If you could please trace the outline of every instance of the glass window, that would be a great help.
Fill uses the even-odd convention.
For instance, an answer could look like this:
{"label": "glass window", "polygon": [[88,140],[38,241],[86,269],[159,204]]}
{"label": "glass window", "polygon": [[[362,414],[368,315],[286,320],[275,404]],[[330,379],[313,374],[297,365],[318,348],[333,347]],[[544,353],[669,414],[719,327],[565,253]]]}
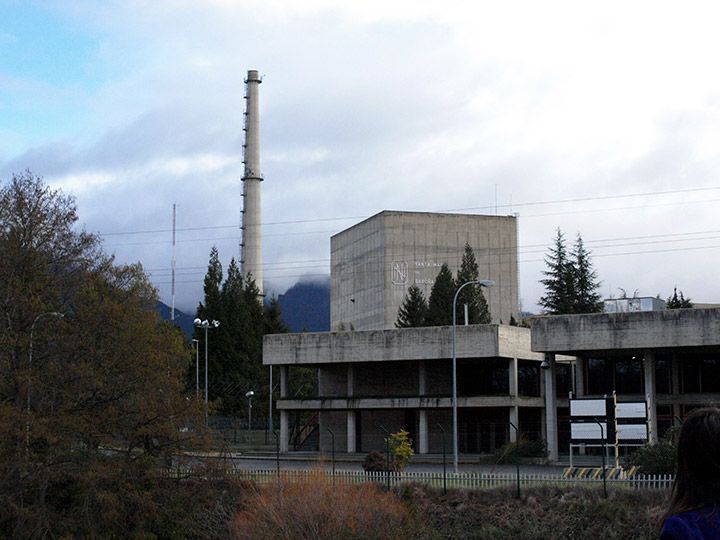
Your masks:
{"label": "glass window", "polygon": [[685,355],[679,359],[680,363],[681,371],[682,389],[683,393],[698,393],[701,391],[700,378],[700,364],[697,358],[693,358],[689,356]]}
{"label": "glass window", "polygon": [[672,394],[671,355],[664,354],[662,355],[657,355],[655,365],[655,374],[656,394]]}
{"label": "glass window", "polygon": [[720,357],[716,356],[707,356],[702,359],[701,372],[701,391],[707,393],[715,393],[720,392]]}
{"label": "glass window", "polygon": [[567,398],[569,394],[573,389],[572,384],[572,368],[570,364],[564,363],[556,363],[556,396],[558,397]]}
{"label": "glass window", "polygon": [[518,360],[518,395],[540,397],[540,363],[524,360]]}
{"label": "glass window", "polygon": [[598,395],[611,394],[613,390],[613,373],[612,362],[606,358],[587,358],[587,393],[593,395]]}
{"label": "glass window", "polygon": [[642,360],[638,357],[616,358],[614,362],[615,368],[614,372],[615,378],[615,389],[618,394],[638,394],[643,392],[643,379]]}
{"label": "glass window", "polygon": [[509,361],[504,358],[481,358],[483,359],[464,360],[458,363],[458,395],[464,396],[481,395],[509,395]]}

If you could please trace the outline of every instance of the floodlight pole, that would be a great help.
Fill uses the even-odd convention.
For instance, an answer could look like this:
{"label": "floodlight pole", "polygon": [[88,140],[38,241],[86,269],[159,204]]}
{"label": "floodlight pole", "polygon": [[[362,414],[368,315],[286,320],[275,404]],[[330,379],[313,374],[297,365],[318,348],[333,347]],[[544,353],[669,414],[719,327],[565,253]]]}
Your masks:
{"label": "floodlight pole", "polygon": [[453,299],[452,312],[452,401],[453,423],[453,458],[454,472],[458,474],[458,421],[457,398],[457,369],[456,346],[456,307],[458,295],[463,288],[469,285],[476,285],[488,287],[494,285],[494,280],[473,280],[463,283],[456,291]]}

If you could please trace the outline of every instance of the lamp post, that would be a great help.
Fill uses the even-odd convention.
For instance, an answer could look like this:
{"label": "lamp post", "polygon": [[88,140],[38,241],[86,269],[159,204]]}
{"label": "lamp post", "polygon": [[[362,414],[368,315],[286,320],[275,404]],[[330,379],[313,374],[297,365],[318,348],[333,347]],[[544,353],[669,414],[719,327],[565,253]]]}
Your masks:
{"label": "lamp post", "polygon": [[452,396],[453,418],[453,458],[454,472],[458,474],[458,432],[457,389],[457,369],[456,346],[456,307],[458,295],[463,288],[469,285],[476,285],[488,287],[494,285],[494,280],[472,280],[462,284],[456,291],[453,299],[452,312]]}
{"label": "lamp post", "polygon": [[30,427],[30,417],[31,399],[30,395],[31,377],[31,373],[33,358],[33,339],[35,326],[40,319],[47,317],[63,318],[65,314],[58,312],[44,312],[35,317],[31,326],[30,333],[29,347],[28,366],[27,395],[26,412],[27,416],[26,421],[26,456],[29,451]]}
{"label": "lamp post", "polygon": [[196,354],[196,399],[200,398],[199,397],[199,340],[195,339],[191,339],[194,346]]}
{"label": "lamp post", "polygon": [[196,318],[194,321],[194,326],[205,330],[205,391],[204,395],[205,403],[205,407],[206,425],[207,423],[208,388],[208,328],[217,328],[220,326],[220,322],[216,320],[208,321],[207,319],[203,320]]}
{"label": "lamp post", "polygon": [[246,392],[245,396],[248,400],[248,435],[250,434],[251,430],[252,408],[252,398],[254,395],[254,391],[252,390],[248,390],[250,391]]}

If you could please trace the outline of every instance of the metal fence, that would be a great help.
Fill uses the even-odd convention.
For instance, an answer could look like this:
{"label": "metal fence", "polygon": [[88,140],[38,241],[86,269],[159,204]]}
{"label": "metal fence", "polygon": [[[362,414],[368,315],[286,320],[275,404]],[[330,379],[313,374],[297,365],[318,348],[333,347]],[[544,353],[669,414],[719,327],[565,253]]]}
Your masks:
{"label": "metal fence", "polygon": [[[394,487],[404,484],[421,484],[433,487],[477,490],[504,487],[517,487],[518,475],[510,473],[463,473],[421,472],[370,472],[350,470],[338,470],[334,471],[281,469],[259,470],[234,469],[225,473],[239,479],[253,481],[257,483],[270,483],[279,480],[286,482],[302,482],[317,478],[332,484],[347,484],[374,483]],[[603,478],[570,478],[549,474],[520,474],[519,479],[520,487],[603,487]],[[637,475],[630,478],[606,480],[608,488],[631,489],[657,489],[664,490],[672,487],[674,475]],[[193,471],[176,469],[168,472],[168,476],[193,476]]]}

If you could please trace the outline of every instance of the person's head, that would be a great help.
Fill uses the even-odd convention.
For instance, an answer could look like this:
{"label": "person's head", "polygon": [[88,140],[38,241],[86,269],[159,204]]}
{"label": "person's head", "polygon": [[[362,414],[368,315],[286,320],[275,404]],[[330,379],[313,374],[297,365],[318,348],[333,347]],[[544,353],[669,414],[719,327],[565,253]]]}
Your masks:
{"label": "person's head", "polygon": [[686,417],[682,426],[678,440],[676,477],[669,515],[720,502],[720,408],[710,407],[695,410]]}

